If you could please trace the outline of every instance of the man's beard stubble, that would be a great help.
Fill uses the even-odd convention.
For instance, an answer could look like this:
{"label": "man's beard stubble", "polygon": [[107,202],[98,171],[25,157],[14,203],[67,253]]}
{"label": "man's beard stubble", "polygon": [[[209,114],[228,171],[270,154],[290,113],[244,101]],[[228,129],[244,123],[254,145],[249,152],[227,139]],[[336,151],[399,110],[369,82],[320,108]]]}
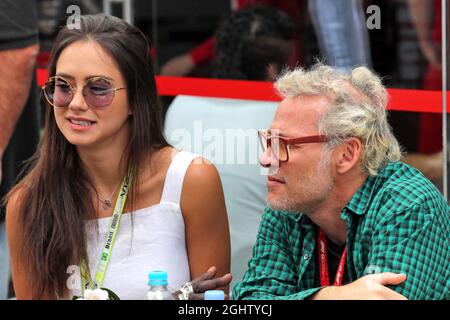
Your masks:
{"label": "man's beard stubble", "polygon": [[[332,181],[330,181],[331,174],[329,165],[331,152],[322,151],[321,158],[312,174],[308,178],[307,182],[302,185],[307,186],[306,190],[297,190],[293,196],[289,197],[289,192],[285,193],[284,197],[280,199],[275,199],[271,201],[267,198],[268,206],[273,210],[277,210],[293,214],[303,214],[307,215],[312,214],[317,211],[320,206],[329,194],[332,188]],[[304,200],[298,202],[299,198]],[[318,179],[314,179],[314,177],[318,177]],[[300,194],[302,196],[294,196]]]}

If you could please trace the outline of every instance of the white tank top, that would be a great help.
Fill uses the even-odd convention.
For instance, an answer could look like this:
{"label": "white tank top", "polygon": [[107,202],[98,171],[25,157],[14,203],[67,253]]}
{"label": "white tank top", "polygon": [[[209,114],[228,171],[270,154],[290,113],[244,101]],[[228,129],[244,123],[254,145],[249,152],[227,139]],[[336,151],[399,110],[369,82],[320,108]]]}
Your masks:
{"label": "white tank top", "polygon": [[[190,164],[198,155],[180,150],[174,157],[167,171],[160,203],[155,205],[137,210],[133,212],[133,226],[130,213],[124,213],[121,219],[102,287],[113,290],[122,300],[132,299],[137,300],[143,300],[148,288],[148,273],[153,270],[165,270],[168,274],[168,288],[173,290],[191,279],[185,239],[185,228],[183,216],[180,206],[180,201],[184,176]],[[94,279],[104,241],[105,235],[109,228],[110,217],[97,219],[92,221],[98,221],[98,235],[93,230],[92,223],[86,223],[89,265],[92,276]],[[71,295],[82,295],[78,290],[72,290]]]}

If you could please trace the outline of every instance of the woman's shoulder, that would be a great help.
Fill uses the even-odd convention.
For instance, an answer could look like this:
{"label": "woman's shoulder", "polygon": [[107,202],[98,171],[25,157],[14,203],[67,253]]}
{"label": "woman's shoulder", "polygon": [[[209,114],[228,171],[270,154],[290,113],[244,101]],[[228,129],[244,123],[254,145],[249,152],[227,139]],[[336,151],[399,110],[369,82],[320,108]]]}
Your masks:
{"label": "woman's shoulder", "polygon": [[193,159],[189,165],[185,177],[185,181],[187,181],[187,184],[194,183],[197,185],[202,184],[207,184],[216,181],[220,181],[219,174],[214,164],[205,158],[195,155]]}
{"label": "woman's shoulder", "polygon": [[13,188],[7,195],[5,199],[7,219],[8,219],[8,215],[11,219],[11,217],[17,217],[18,213],[20,209],[20,205],[24,196],[26,193],[28,188],[24,183]]}
{"label": "woman's shoulder", "polygon": [[[147,161],[147,166],[140,177],[142,184],[141,193],[145,199],[146,206],[150,203],[156,203],[158,199],[165,197],[173,198],[170,202],[175,202],[185,207],[197,202],[207,194],[209,198],[223,197],[222,187],[218,171],[211,162],[199,155],[169,147],[165,147],[152,154],[151,161]],[[159,189],[159,193],[154,191]],[[166,193],[162,192],[166,189]]]}
{"label": "woman's shoulder", "polygon": [[189,164],[183,182],[183,190],[181,202],[183,207],[183,204],[201,201],[212,201],[223,198],[223,191],[219,173],[214,164],[208,160],[200,156],[198,156]]}
{"label": "woman's shoulder", "polygon": [[183,172],[183,192],[187,189],[195,188],[199,190],[204,187],[207,188],[215,184],[220,183],[220,179],[219,174],[214,164],[200,155],[177,149],[170,146],[161,149],[153,153],[143,173],[143,179],[145,180],[154,178],[156,176],[160,176],[164,181],[171,165],[176,166],[184,167]]}
{"label": "woman's shoulder", "polygon": [[[217,171],[213,163],[200,155],[168,146],[163,148],[162,148],[152,154],[151,159],[148,163],[146,172],[152,176],[159,173],[165,173],[171,165],[183,165],[187,167],[185,175],[185,179],[191,180],[208,178],[209,177],[214,177],[218,175]],[[178,163],[173,163],[174,159]]]}
{"label": "woman's shoulder", "polygon": [[17,186],[10,191],[6,198],[6,218],[5,220],[6,224],[6,228],[9,239],[10,244],[10,248],[12,248],[16,245],[18,245],[22,234],[21,219],[20,220],[23,201],[23,198],[27,191],[27,187],[24,185],[20,185],[22,186]]}

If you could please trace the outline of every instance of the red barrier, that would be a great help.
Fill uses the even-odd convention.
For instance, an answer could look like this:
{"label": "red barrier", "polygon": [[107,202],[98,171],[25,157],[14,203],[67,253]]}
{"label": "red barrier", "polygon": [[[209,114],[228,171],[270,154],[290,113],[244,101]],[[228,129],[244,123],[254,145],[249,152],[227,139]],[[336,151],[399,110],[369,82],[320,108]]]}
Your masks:
{"label": "red barrier", "polygon": [[[275,92],[270,82],[230,80],[180,77],[175,77],[157,76],[156,79],[159,94],[163,96],[190,95],[208,97],[271,101],[280,101],[280,97]],[[442,91],[398,89],[387,89],[390,96],[388,109],[398,111],[423,112],[442,113]],[[47,70],[40,68],[37,72],[38,82],[39,86],[42,86],[47,78]],[[450,97],[447,97],[447,104],[450,104]]]}

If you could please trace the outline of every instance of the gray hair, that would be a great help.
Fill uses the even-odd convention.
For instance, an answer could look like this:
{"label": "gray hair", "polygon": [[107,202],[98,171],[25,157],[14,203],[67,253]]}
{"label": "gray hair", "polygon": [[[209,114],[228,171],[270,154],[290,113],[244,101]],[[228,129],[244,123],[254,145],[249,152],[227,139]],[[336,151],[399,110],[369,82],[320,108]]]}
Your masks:
{"label": "gray hair", "polygon": [[327,136],[332,139],[327,144],[327,148],[331,149],[351,137],[359,138],[363,143],[362,166],[362,171],[373,176],[377,175],[379,169],[383,167],[389,162],[399,160],[401,156],[400,147],[387,120],[386,110],[388,95],[378,76],[365,67],[358,67],[348,72],[317,63],[309,71],[302,68],[284,72],[276,82],[274,86],[282,97],[294,97],[302,95],[308,95],[325,96],[330,99],[333,105],[319,120],[319,133]]}

